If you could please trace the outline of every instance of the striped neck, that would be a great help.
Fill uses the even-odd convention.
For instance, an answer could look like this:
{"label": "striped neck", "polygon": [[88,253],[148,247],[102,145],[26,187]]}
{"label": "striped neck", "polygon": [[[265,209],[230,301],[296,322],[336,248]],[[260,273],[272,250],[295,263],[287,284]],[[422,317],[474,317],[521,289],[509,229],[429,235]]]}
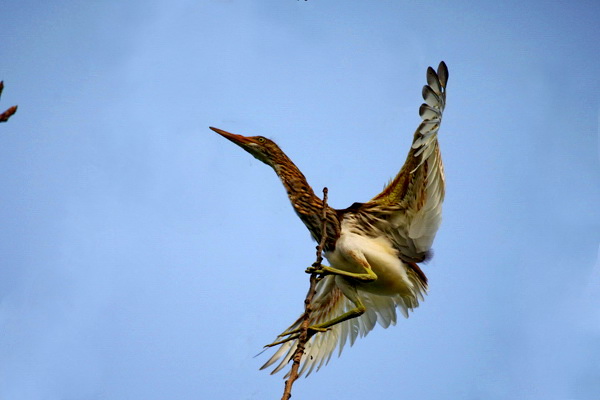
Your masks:
{"label": "striped neck", "polygon": [[[291,203],[298,216],[309,230],[313,239],[320,243],[322,236],[322,223],[321,219],[323,202],[314,192],[308,183],[305,177],[295,164],[282,152],[272,166],[285,188]],[[340,222],[334,209],[327,205],[327,240],[325,248],[326,251],[333,250],[340,232]]]}

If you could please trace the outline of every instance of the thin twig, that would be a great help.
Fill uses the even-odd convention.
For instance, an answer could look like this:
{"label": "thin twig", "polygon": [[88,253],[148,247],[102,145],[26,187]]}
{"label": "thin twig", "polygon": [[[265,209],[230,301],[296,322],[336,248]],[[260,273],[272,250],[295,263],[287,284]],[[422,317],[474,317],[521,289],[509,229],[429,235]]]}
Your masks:
{"label": "thin twig", "polygon": [[[6,122],[17,110],[17,106],[13,106],[8,109],[2,113],[0,115],[0,122]],[[0,96],[1,96],[4,86],[3,81],[0,81]]]}
{"label": "thin twig", "polygon": [[[312,300],[316,292],[316,286],[318,279],[318,274],[311,272],[310,279],[310,286],[304,302],[305,306],[297,347],[293,356],[293,362],[288,380],[286,380],[282,400],[289,400],[291,396],[292,385],[299,376],[299,370],[300,364],[305,348],[306,344],[312,335],[309,335],[310,315],[312,311]],[[316,268],[320,267],[323,260],[322,254],[327,238],[327,200],[328,190],[325,186],[323,190],[323,200],[321,222],[322,220],[322,235],[321,240],[317,247],[317,257],[316,261],[312,266]]]}

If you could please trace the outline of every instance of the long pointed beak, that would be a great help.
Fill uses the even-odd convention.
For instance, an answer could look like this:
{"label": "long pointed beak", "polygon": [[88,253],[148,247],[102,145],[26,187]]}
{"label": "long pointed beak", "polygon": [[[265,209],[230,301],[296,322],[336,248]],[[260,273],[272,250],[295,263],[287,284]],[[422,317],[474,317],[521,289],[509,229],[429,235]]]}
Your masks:
{"label": "long pointed beak", "polygon": [[244,136],[231,133],[228,132],[214,127],[209,127],[210,129],[219,134],[225,138],[240,146],[244,146],[249,144],[252,141],[250,139]]}

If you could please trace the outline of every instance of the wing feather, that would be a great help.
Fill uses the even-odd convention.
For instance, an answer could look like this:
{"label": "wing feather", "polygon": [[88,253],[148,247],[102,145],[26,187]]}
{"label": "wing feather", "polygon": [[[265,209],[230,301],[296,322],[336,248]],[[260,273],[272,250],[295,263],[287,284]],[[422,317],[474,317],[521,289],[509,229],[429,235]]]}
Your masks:
{"label": "wing feather", "polygon": [[402,257],[405,261],[418,262],[425,260],[428,256],[433,240],[441,222],[441,212],[445,191],[445,180],[441,155],[437,138],[446,102],[446,89],[448,73],[445,63],[441,61],[436,72],[430,66],[427,71],[427,84],[422,91],[424,102],[419,109],[422,121],[415,132],[412,145],[405,162],[397,176],[386,186],[382,192],[362,206],[379,219],[379,228],[386,232],[400,251]]}

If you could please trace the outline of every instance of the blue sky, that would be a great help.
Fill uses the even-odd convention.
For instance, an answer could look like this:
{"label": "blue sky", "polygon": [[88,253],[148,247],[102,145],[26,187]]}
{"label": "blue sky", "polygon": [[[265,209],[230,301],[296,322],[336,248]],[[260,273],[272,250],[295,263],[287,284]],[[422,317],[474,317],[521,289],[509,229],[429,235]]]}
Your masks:
{"label": "blue sky", "polygon": [[4,3],[0,17],[0,78],[6,82],[0,109],[19,104],[18,114],[0,128],[1,205],[0,223],[0,397],[8,399],[279,399],[284,381],[257,369],[268,357],[254,355],[299,315],[309,280],[303,270],[314,261],[314,244],[291,208],[281,185],[272,170],[208,129],[209,124],[240,134],[273,137],[302,170],[317,192],[327,185],[331,205],[340,208],[372,198],[401,167],[417,124],[426,67],[445,59],[450,71],[447,108],[440,136],[447,181],[444,221],[434,244],[435,258],[424,267],[430,281],[430,296],[411,317],[386,330],[378,328],[320,371],[295,385],[294,398],[545,399],[597,399],[600,393],[600,136],[600,6],[595,2],[456,2],[445,4],[379,1],[30,1]]}

